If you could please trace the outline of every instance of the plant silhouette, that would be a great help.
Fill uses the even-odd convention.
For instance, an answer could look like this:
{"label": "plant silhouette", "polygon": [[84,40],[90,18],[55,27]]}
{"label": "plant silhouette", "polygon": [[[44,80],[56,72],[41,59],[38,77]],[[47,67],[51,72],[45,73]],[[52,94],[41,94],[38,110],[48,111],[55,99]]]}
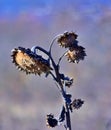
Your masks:
{"label": "plant silhouette", "polygon": [[[84,60],[85,55],[86,57],[85,48],[79,45],[77,39],[78,35],[73,32],[63,32],[65,33],[56,36],[52,41],[50,46],[49,51],[46,50],[39,46],[35,46],[30,49],[30,48],[19,47],[12,50],[12,55],[11,53],[12,61],[16,66],[19,70],[24,72],[27,74],[32,74],[39,75],[39,76],[43,73],[45,73],[45,75],[47,78],[50,74],[54,80],[55,81],[57,86],[60,91],[61,96],[62,94],[63,100],[63,105],[62,103],[60,114],[58,119],[55,118],[53,114],[51,114],[51,113],[46,116],[46,125],[49,127],[53,127],[51,128],[58,126],[59,124],[63,124],[64,128],[67,130],[71,130],[71,122],[70,115],[73,111],[75,109],[79,109],[82,105],[84,102],[84,101],[80,99],[76,99],[72,100],[72,95],[68,93],[66,88],[70,88],[72,86],[73,82],[73,78],[68,77],[70,76],[65,76],[65,74],[60,72],[60,67],[61,60],[65,57],[67,58],[68,62],[73,63],[78,63],[81,61],[79,60]],[[58,62],[56,63],[52,55],[52,47],[54,43],[56,43],[60,46],[66,49],[66,50],[63,54],[63,55],[58,58]],[[46,55],[47,55],[48,58],[46,59],[41,56],[38,51],[40,51]]]}

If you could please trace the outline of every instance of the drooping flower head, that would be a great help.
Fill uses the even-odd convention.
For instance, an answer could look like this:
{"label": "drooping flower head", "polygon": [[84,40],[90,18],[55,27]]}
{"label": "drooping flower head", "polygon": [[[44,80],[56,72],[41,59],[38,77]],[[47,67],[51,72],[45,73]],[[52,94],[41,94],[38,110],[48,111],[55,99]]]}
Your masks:
{"label": "drooping flower head", "polygon": [[77,39],[78,35],[73,32],[65,32],[65,33],[59,36],[57,41],[59,45],[63,47],[68,48],[68,50],[65,55],[67,58],[69,62],[77,63],[81,60],[84,60],[85,55],[86,57],[85,48],[83,47],[78,45],[78,43]]}
{"label": "drooping flower head", "polygon": [[26,49],[22,47],[19,47],[12,50],[12,56],[11,54],[12,60],[12,62],[16,65],[19,70],[24,71],[27,73],[25,74],[30,74],[30,73],[34,74],[38,74],[39,76],[42,72],[46,73],[51,70],[51,68],[48,61],[43,58],[41,57],[43,56],[38,55],[33,52],[28,48],[29,49]]}
{"label": "drooping flower head", "polygon": [[85,55],[86,57],[85,48],[81,46],[76,46],[78,47],[72,47],[65,53],[67,54],[65,54],[69,62],[77,63],[81,60],[84,60]]}
{"label": "drooping flower head", "polygon": [[78,36],[78,35],[73,32],[65,32],[64,34],[60,35],[60,36],[57,41],[60,46],[67,48],[67,47],[71,47],[73,44],[73,46],[77,46],[77,41],[76,40]]}

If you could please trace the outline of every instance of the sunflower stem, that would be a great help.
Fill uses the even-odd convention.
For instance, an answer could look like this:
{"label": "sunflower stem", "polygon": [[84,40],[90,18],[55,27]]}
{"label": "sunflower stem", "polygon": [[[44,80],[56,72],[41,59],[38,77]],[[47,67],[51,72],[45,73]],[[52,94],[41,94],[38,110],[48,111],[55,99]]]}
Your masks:
{"label": "sunflower stem", "polygon": [[66,130],[71,130],[71,125],[70,112],[68,106],[69,105],[65,102],[66,111],[65,115],[66,113]]}
{"label": "sunflower stem", "polygon": [[[73,79],[71,79],[68,77],[67,77],[62,73],[60,73],[60,63],[65,55],[67,56],[68,61],[75,63],[77,63],[81,60],[84,60],[84,58],[86,55],[84,48],[84,47],[78,45],[78,41],[76,40],[78,35],[73,32],[64,32],[64,34],[60,34],[53,38],[48,51],[43,48],[39,46],[33,46],[30,51],[30,48],[26,49],[22,47],[15,48],[12,52],[11,58],[12,56],[13,60],[12,62],[15,63],[16,66],[22,70],[26,71],[26,74],[30,74],[31,73],[40,75],[43,71],[46,75],[44,76],[48,77],[50,73],[51,77],[52,78],[53,78],[60,93],[63,99],[63,108],[61,112],[59,120],[55,119],[53,115],[51,114],[50,113],[47,117],[47,122],[48,126],[53,127],[57,126],[57,125],[65,120],[67,122],[64,124],[64,128],[67,130],[71,130],[71,122],[70,113],[72,112],[72,108],[77,109],[81,107],[81,106],[84,102],[80,99],[75,99],[72,103],[72,98],[71,100],[72,95],[68,93],[66,87],[68,87],[69,89],[73,82]],[[64,52],[59,58],[57,64],[53,58],[52,53],[52,47],[56,41],[60,46],[67,48],[68,48],[68,51]],[[43,56],[37,54],[38,52],[38,50],[45,54],[48,58],[49,59],[45,59],[41,57]]]}
{"label": "sunflower stem", "polygon": [[49,53],[51,54],[52,47],[54,43],[56,40],[60,35],[56,35],[58,36],[54,36],[56,37],[54,38],[53,39],[50,46]]}

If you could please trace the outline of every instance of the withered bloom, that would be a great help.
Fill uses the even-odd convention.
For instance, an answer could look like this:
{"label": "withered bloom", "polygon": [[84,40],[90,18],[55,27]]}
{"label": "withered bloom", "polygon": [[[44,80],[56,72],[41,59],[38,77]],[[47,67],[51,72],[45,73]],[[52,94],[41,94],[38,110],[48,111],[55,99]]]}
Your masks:
{"label": "withered bloom", "polygon": [[54,127],[58,125],[58,120],[54,118],[54,115],[50,114],[48,115],[47,116],[46,121],[46,125],[49,127]]}
{"label": "withered bloom", "polygon": [[85,48],[81,46],[76,46],[78,47],[70,47],[70,49],[65,53],[67,54],[65,54],[69,62],[72,62],[77,63],[81,60],[84,60],[85,55],[86,57]]}
{"label": "withered bloom", "polygon": [[84,101],[80,99],[75,99],[71,104],[71,108],[78,109],[84,104]]}
{"label": "withered bloom", "polygon": [[78,35],[73,32],[65,32],[62,36],[61,34],[57,41],[60,46],[67,48],[73,46],[71,45],[76,46],[77,46],[78,41],[76,41]]}
{"label": "withered bloom", "polygon": [[46,73],[51,70],[51,68],[48,62],[48,61],[43,58],[41,58],[43,57],[34,53],[29,49],[26,49],[22,47],[19,47],[12,50],[12,56],[11,54],[12,60],[12,62],[16,65],[19,70],[24,71],[27,73],[25,74],[30,74],[30,73],[34,74],[38,74],[39,76],[42,72]]}

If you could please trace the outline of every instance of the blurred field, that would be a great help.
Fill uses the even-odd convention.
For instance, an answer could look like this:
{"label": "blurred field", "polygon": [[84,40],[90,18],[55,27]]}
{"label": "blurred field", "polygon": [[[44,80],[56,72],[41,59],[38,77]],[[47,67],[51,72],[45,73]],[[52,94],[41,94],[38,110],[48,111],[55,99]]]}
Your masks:
{"label": "blurred field", "polygon": [[[15,66],[11,62],[11,50],[16,47],[21,46],[29,48],[35,45],[38,45],[48,49],[51,41],[54,36],[65,31],[74,31],[79,35],[78,39],[80,45],[84,46],[86,49],[87,56],[84,61],[82,61],[78,64],[71,64],[67,63],[66,58],[61,64],[61,72],[63,72],[67,75],[74,77],[74,84],[71,89],[68,90],[73,94],[73,98],[81,98],[86,101],[81,109],[77,110],[71,115],[72,121],[72,126],[73,130],[111,130],[111,63],[111,2],[107,0],[105,2],[101,0],[97,2],[98,1],[91,1],[85,0],[84,2],[81,0],[68,0],[61,1],[47,0],[37,1],[31,2],[31,0],[28,0],[28,4],[23,3],[26,1],[21,1],[17,3],[13,2],[10,5],[7,1],[6,3],[0,2],[0,49],[1,47],[0,54],[0,120],[0,130],[48,130],[47,126],[46,128],[45,118],[47,114],[52,113],[56,116],[58,116],[61,106],[62,101],[54,82],[50,77],[46,79],[44,76],[35,76],[31,75],[27,76],[23,73],[16,70]],[[55,44],[53,48],[53,53],[56,60],[60,55],[63,51]],[[54,128],[54,130],[63,129],[63,126],[58,126],[60,127]]]}

